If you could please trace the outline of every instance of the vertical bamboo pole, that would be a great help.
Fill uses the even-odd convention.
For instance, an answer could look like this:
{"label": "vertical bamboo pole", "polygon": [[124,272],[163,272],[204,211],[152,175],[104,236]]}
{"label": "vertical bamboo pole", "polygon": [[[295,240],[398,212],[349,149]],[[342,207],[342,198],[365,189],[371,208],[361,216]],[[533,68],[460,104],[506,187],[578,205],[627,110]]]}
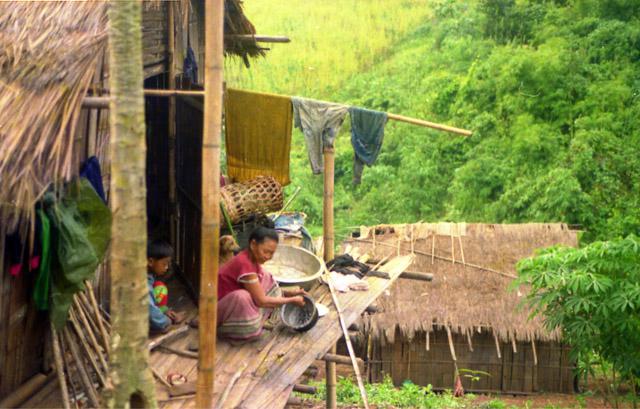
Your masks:
{"label": "vertical bamboo pole", "polygon": [[[176,237],[177,224],[176,215],[177,213],[176,208],[177,204],[176,195],[177,190],[176,185],[176,158],[175,154],[176,148],[176,96],[170,96],[168,102],[168,143],[169,203],[170,239],[175,248],[177,242]],[[175,3],[171,1],[167,2],[168,12],[168,41],[167,48],[168,70],[168,89],[173,90],[176,88],[175,51]]]}
{"label": "vertical bamboo pole", "polygon": [[[324,190],[323,213],[323,230],[324,252],[324,258],[326,262],[334,258],[334,165],[334,151],[333,147],[324,147]],[[337,381],[336,372],[336,363],[326,361],[326,407],[329,409],[335,409],[337,405],[336,385]],[[330,352],[336,354],[336,345],[331,348]]]}
{"label": "vertical bamboo pole", "polygon": [[216,340],[217,294],[218,283],[220,200],[220,144],[222,115],[223,69],[223,31],[224,5],[223,0],[210,0],[205,3],[205,23],[204,98],[204,121],[202,147],[202,201],[200,287],[199,310],[199,358],[196,400],[196,408],[213,408],[214,391]]}

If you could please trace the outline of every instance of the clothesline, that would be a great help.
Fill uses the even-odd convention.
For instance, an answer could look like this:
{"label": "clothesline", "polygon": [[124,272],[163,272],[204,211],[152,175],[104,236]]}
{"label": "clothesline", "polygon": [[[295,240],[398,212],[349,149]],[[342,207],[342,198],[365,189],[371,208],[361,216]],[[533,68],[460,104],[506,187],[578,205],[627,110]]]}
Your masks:
{"label": "clothesline", "polygon": [[[466,136],[471,136],[473,132],[468,130],[428,121],[392,113],[387,113],[388,118],[396,121],[403,122],[415,125]],[[144,89],[145,96],[167,97],[174,96],[183,96],[198,97],[204,95],[204,91],[192,90],[172,90],[150,89]],[[109,100],[108,96],[100,97],[85,97],[83,103],[84,108],[108,108]],[[285,97],[286,96],[275,94],[254,92],[257,94]]]}

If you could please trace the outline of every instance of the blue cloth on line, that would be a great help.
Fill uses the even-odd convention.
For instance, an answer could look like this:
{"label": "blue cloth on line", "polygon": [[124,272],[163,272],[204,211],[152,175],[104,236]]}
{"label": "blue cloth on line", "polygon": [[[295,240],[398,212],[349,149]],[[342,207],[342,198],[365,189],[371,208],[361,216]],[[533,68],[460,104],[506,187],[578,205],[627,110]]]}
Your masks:
{"label": "blue cloth on line", "polygon": [[184,77],[190,80],[195,85],[198,81],[198,70],[197,61],[193,49],[189,46],[187,49],[186,56],[183,63],[183,69]]}
{"label": "blue cloth on line", "polygon": [[354,151],[354,173],[353,184],[360,184],[362,172],[365,165],[371,166],[376,160],[380,151],[383,142],[384,130],[388,117],[387,113],[358,107],[350,107],[349,112],[351,120],[351,140]]}
{"label": "blue cloth on line", "polygon": [[80,176],[87,179],[98,195],[102,200],[102,201],[106,203],[106,196],[104,190],[103,183],[99,161],[97,157],[91,155],[81,166],[80,172]]}

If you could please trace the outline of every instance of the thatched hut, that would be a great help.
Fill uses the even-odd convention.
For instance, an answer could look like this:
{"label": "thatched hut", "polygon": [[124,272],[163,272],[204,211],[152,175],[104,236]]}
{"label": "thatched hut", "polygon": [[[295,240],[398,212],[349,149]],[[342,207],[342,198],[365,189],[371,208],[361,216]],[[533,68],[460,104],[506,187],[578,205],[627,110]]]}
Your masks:
{"label": "thatched hut", "polygon": [[362,254],[368,254],[373,262],[391,255],[412,253],[417,255],[410,271],[434,274],[432,283],[399,279],[388,294],[378,299],[379,312],[364,317],[365,342],[361,349],[363,357],[369,362],[368,372],[371,381],[380,381],[387,373],[397,385],[408,379],[422,385],[430,384],[435,388],[452,388],[456,368],[489,373],[479,375],[479,380],[472,381],[470,377],[462,377],[464,389],[482,392],[529,393],[540,391],[571,393],[574,389],[573,364],[569,357],[569,347],[563,343],[560,331],[547,332],[540,317],[529,319],[530,310],[521,305],[526,288],[510,288],[516,274],[515,265],[519,260],[533,255],[536,249],[556,245],[577,246],[577,232],[562,224],[519,224],[509,225],[450,223],[419,223],[404,225],[392,225],[364,228],[345,241],[344,246]]}
{"label": "thatched hut", "polygon": [[[104,186],[109,186],[109,130],[107,105],[102,98],[109,95],[107,62],[108,2],[16,2],[0,2],[0,251],[0,400],[35,374],[51,368],[47,315],[35,309],[31,298],[36,273],[27,269],[15,277],[8,273],[8,261],[4,254],[6,234],[17,232],[28,253],[33,237],[34,205],[49,186],[66,181],[78,174],[81,163],[90,156],[97,156],[102,167]],[[170,180],[174,177],[168,164],[176,142],[169,137],[170,122],[178,122],[177,133],[178,152],[175,162],[184,168],[172,169],[184,178],[186,186],[176,185],[184,195],[176,199],[177,210],[171,223],[175,228],[172,239],[199,236],[199,221],[180,219],[199,214],[200,162],[189,157],[201,148],[202,105],[200,97],[176,98],[177,112],[174,120],[169,114],[169,98],[147,96],[146,101],[147,125],[147,173],[149,222],[152,226],[170,223]],[[145,88],[165,89],[174,84],[177,89],[202,89],[203,71],[191,68],[204,65],[204,0],[157,1],[145,1],[143,12],[143,41]],[[240,0],[226,0],[225,43],[227,54],[238,56],[248,64],[248,58],[262,55],[263,51],[252,37],[256,31],[242,12]],[[200,243],[184,241],[178,248],[177,267],[196,284]],[[99,268],[95,281],[102,307],[108,310],[109,290],[108,264]],[[170,232],[159,232],[167,237]]]}

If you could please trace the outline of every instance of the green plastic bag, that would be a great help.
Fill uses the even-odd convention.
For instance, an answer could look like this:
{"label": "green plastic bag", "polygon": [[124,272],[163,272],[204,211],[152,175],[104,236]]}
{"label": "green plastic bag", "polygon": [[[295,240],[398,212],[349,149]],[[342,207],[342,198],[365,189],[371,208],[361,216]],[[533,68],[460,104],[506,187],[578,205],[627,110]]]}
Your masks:
{"label": "green plastic bag", "polygon": [[54,261],[52,266],[51,319],[55,327],[59,329],[63,327],[67,319],[69,309],[73,300],[73,295],[84,288],[84,281],[93,277],[94,272],[102,260],[107,249],[110,238],[111,215],[108,208],[97,194],[89,182],[85,178],[71,182],[66,188],[63,196],[60,200],[51,202],[51,196],[45,197],[47,213],[52,223],[54,235],[52,250]]}

